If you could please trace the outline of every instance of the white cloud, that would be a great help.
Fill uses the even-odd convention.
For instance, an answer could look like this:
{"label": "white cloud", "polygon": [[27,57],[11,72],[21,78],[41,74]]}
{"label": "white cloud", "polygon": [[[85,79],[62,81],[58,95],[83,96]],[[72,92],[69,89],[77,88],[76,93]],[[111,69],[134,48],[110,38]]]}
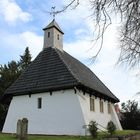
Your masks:
{"label": "white cloud", "polygon": [[9,56],[9,60],[7,61],[13,60],[17,60],[19,59],[19,55],[21,55],[24,51],[26,47],[29,47],[29,49],[32,55],[33,60],[34,59],[42,49],[43,47],[43,37],[36,34],[37,33],[27,31],[19,34],[10,34],[9,32],[0,34],[1,42],[1,47],[0,47],[2,50],[5,49],[12,51],[9,53],[14,53],[15,51],[15,55],[10,57],[10,55],[7,56]]}
{"label": "white cloud", "polygon": [[4,17],[5,21],[12,23],[14,23],[19,20],[25,22],[29,21],[29,19],[30,21],[32,17],[31,14],[27,13],[29,12],[24,12],[14,0],[0,0],[0,12]]}
{"label": "white cloud", "polygon": [[[76,9],[73,9],[75,4],[77,3],[75,3],[71,6],[64,12],[60,14],[58,14],[56,18],[58,19],[59,23],[61,23],[63,25],[63,29],[64,27],[68,28],[72,28],[77,26],[78,29],[80,26],[85,24],[85,22],[91,13],[91,12],[89,8],[89,0],[83,0],[85,1],[80,1],[80,3]],[[63,0],[63,5],[65,6],[69,4],[71,0]],[[60,9],[62,9],[62,7],[63,6],[58,6],[61,7]],[[57,11],[57,8],[56,9]]]}
{"label": "white cloud", "polygon": [[38,35],[32,32],[27,31],[27,32],[22,33],[20,36],[20,37],[24,43],[26,47],[27,46],[28,46],[30,50],[33,57],[34,59],[36,57],[38,53],[42,50],[43,46],[43,37],[42,36],[38,36]]}

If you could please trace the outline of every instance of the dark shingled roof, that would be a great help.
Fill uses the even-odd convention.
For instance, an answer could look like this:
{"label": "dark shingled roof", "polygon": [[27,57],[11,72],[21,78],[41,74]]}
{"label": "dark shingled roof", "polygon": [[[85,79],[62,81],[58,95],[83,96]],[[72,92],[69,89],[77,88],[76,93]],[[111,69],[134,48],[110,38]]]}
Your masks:
{"label": "dark shingled roof", "polygon": [[119,101],[117,97],[111,93],[111,92],[97,77],[92,71],[79,61],[64,51],[61,51],[55,48],[53,48],[49,47],[44,49],[21,75],[10,87],[6,90],[5,95],[15,95],[32,94],[44,92],[49,91],[56,91],[56,90],[76,88],[83,90],[83,93],[86,92],[90,94],[94,94],[96,96],[109,100],[113,102],[117,102]]}

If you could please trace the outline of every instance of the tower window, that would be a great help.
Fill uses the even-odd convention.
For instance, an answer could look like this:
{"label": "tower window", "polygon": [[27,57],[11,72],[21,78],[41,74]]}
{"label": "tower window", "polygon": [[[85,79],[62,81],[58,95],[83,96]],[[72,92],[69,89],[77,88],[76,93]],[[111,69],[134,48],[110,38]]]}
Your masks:
{"label": "tower window", "polygon": [[48,32],[48,39],[50,36],[50,32]]}
{"label": "tower window", "polygon": [[57,38],[59,41],[59,35],[58,33]]}
{"label": "tower window", "polygon": [[38,109],[41,109],[42,107],[42,98],[38,98]]}

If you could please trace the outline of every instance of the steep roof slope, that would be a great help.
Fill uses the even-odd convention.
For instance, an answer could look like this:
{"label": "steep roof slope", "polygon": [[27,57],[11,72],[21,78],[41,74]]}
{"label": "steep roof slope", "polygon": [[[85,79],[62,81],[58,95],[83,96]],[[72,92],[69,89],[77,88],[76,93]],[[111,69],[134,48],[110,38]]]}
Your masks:
{"label": "steep roof slope", "polygon": [[119,101],[117,97],[111,93],[111,92],[97,77],[93,72],[79,61],[74,58],[64,51],[61,51],[55,48],[50,47],[43,50],[30,65],[21,75],[12,86],[8,88],[5,93],[7,95],[14,95],[31,94],[49,91],[53,91],[63,89],[68,89],[76,87],[79,88],[83,89],[87,91],[92,94],[99,96],[101,95],[114,102],[118,102]]}

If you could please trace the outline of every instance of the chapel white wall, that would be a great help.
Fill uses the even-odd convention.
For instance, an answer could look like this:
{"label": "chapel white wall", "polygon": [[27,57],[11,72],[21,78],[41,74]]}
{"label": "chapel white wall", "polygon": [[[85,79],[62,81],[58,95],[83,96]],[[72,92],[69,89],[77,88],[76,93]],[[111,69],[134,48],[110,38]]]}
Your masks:
{"label": "chapel white wall", "polygon": [[[28,132],[31,134],[42,134],[67,135],[84,135],[85,131],[84,132],[83,125],[85,124],[82,112],[78,98],[77,94],[74,93],[74,90],[65,90],[67,91],[63,91],[53,92],[51,96],[50,93],[43,93],[35,94],[30,97],[28,95],[18,96],[13,97],[12,101],[10,105],[6,120],[4,125],[3,132],[10,133],[16,133],[16,126],[18,119],[27,118],[29,123]],[[42,99],[42,109],[38,109],[37,106],[37,100],[40,96]]]}
{"label": "chapel white wall", "polygon": [[[112,109],[111,114],[108,113],[108,106],[107,108],[108,101],[103,100],[104,104],[104,111],[102,114],[100,111],[100,106],[99,102],[100,100],[99,98],[95,98],[95,111],[90,111],[90,103],[89,94],[85,94],[84,96],[82,91],[77,90],[76,94],[75,95],[74,90],[61,90],[63,91],[52,92],[51,96],[50,93],[44,93],[34,94],[29,97],[28,95],[16,96],[12,99],[6,119],[3,130],[3,132],[10,133],[16,133],[16,126],[18,119],[27,118],[29,121],[29,127],[28,129],[30,134],[36,134],[69,135],[85,135],[85,130],[83,127],[84,125],[88,125],[90,121],[95,121],[99,124],[106,128],[107,124],[110,120],[114,122],[119,130],[121,130],[121,126],[116,113],[114,109],[114,105],[112,104],[111,103]],[[42,99],[42,109],[38,109],[37,106],[37,99],[41,97]],[[104,130],[102,127],[98,126],[100,129]]]}
{"label": "chapel white wall", "polygon": [[[90,111],[90,98],[89,94],[87,94],[83,95],[82,91],[81,94],[79,91],[78,96],[82,110],[86,125],[87,125],[91,122],[89,121],[95,121],[99,124],[98,127],[99,129],[104,130],[106,129],[107,124],[109,121],[113,121],[116,126],[118,130],[122,130],[122,128],[120,122],[116,113],[114,109],[114,104],[110,102],[109,102],[106,100],[102,100],[104,105],[104,111],[102,114],[100,111],[100,98],[96,98],[93,96],[91,97],[95,99],[95,111]],[[111,112],[109,115],[108,110],[108,103],[112,104],[111,105]]]}

